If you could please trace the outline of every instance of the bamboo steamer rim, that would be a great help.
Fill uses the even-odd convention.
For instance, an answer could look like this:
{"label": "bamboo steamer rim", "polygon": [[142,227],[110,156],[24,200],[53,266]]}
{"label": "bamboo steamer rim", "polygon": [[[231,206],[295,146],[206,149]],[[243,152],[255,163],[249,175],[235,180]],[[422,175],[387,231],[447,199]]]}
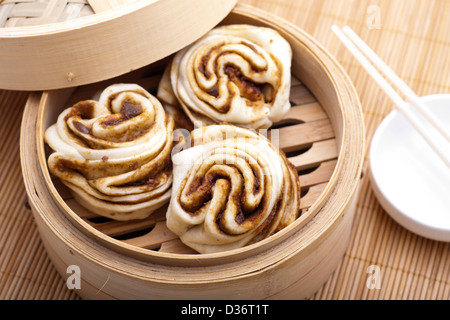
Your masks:
{"label": "bamboo steamer rim", "polygon": [[[166,57],[198,39],[218,23],[232,10],[238,0],[195,0],[191,2],[175,0],[135,0],[128,3],[94,14],[67,21],[31,26],[0,28],[0,70],[0,89],[38,91],[72,87],[96,82],[112,78],[142,67]],[[109,36],[113,31],[114,37]]]}
{"label": "bamboo steamer rim", "polygon": [[[355,90],[344,70],[326,50],[305,32],[273,15],[246,5],[239,4],[234,9],[231,15],[245,18],[257,24],[273,27],[289,38],[295,38],[307,48],[317,64],[326,72],[333,85],[333,89],[337,92],[342,114],[342,127],[338,161],[332,177],[321,197],[316,201],[305,216],[271,237],[249,246],[221,253],[191,255],[156,252],[127,245],[120,241],[107,237],[75,216],[69,217],[84,230],[71,226],[71,231],[77,237],[67,239],[62,227],[57,225],[58,221],[49,219],[39,199],[30,199],[34,208],[42,215],[48,225],[61,240],[80,253],[106,267],[127,273],[117,261],[125,259],[128,264],[131,260],[137,263],[133,276],[149,277],[140,267],[142,262],[167,265],[172,267],[189,266],[209,266],[208,271],[209,277],[215,278],[214,272],[222,262],[229,265],[227,272],[220,275],[221,279],[234,278],[246,275],[236,275],[235,263],[250,265],[251,272],[260,272],[263,265],[270,268],[292,255],[303,251],[312,250],[309,244],[321,241],[334,226],[334,222],[341,218],[341,213],[349,206],[357,187],[362,168],[364,144],[364,133],[362,117],[358,98]],[[36,186],[35,179],[44,179],[52,194],[58,194],[52,188],[43,151],[43,141],[34,141],[38,147],[41,178],[28,172],[29,165],[22,154],[22,163],[28,194],[35,195],[35,190],[29,186]],[[169,274],[158,274],[161,281],[174,282]],[[207,281],[207,278],[198,278],[190,274],[191,278],[182,280],[192,282]],[[102,244],[111,244],[124,250],[116,251]],[[53,210],[58,211],[61,203],[51,203]],[[86,230],[96,236],[94,240],[83,232]],[[20,144],[24,146],[25,134],[23,130]],[[41,102],[48,98],[49,92],[44,92]],[[42,124],[42,111],[39,115],[37,123]],[[128,250],[133,252],[132,256],[127,255]],[[95,240],[100,240],[100,246]],[[67,207],[62,210],[71,210]]]}

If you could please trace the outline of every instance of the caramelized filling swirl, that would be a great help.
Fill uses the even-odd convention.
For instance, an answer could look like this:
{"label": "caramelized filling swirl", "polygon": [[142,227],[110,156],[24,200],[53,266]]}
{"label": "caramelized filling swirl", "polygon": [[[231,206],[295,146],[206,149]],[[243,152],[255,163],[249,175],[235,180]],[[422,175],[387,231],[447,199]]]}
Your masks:
{"label": "caramelized filling swirl", "polygon": [[289,162],[283,153],[273,146],[270,141],[250,130],[230,125],[213,125],[194,130],[191,134],[192,147],[174,155],[174,186],[167,214],[167,225],[187,245],[202,253],[218,252],[238,248],[262,240],[287,226],[298,218],[300,201],[300,184],[296,170]]}
{"label": "caramelized filling swirl", "polygon": [[48,158],[49,171],[68,186],[79,203],[94,213],[117,220],[127,220],[144,218],[169,201],[172,181],[172,170],[171,153],[173,145],[173,135],[174,123],[172,118],[166,114],[160,102],[140,86],[133,84],[118,84],[107,87],[101,94],[99,101],[91,100],[82,101],[63,111],[59,116],[56,123],[45,131],[45,140],[54,152]]}
{"label": "caramelized filling swirl", "polygon": [[225,122],[256,129],[270,127],[273,122],[280,121],[290,107],[289,97],[291,60],[292,54],[290,46],[276,31],[271,29],[246,25],[230,25],[214,29],[191,46],[177,53],[162,79],[157,96],[160,100],[169,105],[168,109],[183,111],[189,118],[193,124],[199,126]]}

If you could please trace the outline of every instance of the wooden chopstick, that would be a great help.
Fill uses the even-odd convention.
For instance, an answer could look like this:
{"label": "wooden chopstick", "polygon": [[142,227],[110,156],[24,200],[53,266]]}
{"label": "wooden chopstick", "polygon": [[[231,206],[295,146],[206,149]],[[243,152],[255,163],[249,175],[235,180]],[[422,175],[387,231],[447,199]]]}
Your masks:
{"label": "wooden chopstick", "polygon": [[[409,110],[408,105],[381,74],[378,71],[372,63],[368,60],[364,54],[366,54],[373,62],[385,75],[390,81],[396,85],[397,89],[403,93],[412,105],[416,106],[419,111],[444,138],[448,143],[450,140],[450,136],[443,126],[439,122],[434,115],[430,113],[419,99],[414,93],[369,47],[348,27],[344,27],[345,33],[336,26],[332,25],[332,30],[347,48],[391,99],[396,107],[421,135],[424,139],[447,166],[450,170],[450,160],[443,151],[443,146],[436,143],[435,139],[431,138],[428,128],[424,126],[422,121],[414,114]],[[359,46],[359,48],[353,42]]]}
{"label": "wooden chopstick", "polygon": [[396,75],[393,71],[371,48],[349,27],[345,26],[342,30],[353,42],[387,77],[406,97],[408,101],[416,107],[421,113],[445,138],[450,143],[450,133],[440,122],[434,114],[430,112],[428,108],[420,101],[418,96],[413,92],[401,78]]}

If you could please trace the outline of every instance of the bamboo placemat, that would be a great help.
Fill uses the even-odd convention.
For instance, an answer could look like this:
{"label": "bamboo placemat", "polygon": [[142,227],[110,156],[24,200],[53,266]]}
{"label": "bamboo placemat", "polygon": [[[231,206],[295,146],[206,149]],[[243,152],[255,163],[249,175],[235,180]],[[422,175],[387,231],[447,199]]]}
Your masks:
{"label": "bamboo placemat", "polygon": [[[375,84],[330,31],[331,24],[349,25],[405,80],[418,95],[450,93],[450,0],[308,0],[240,0],[280,16],[297,25],[313,36],[331,52],[348,72],[360,96],[366,128],[367,147],[378,125],[393,108],[388,98]],[[311,299],[450,299],[450,244],[426,239],[411,233],[393,221],[376,200],[368,177],[367,156],[357,206],[350,244],[340,265],[327,282]],[[43,247],[30,210],[26,206],[26,195],[22,180],[19,155],[19,134],[22,111],[28,93],[0,90],[0,108],[2,116],[0,160],[0,299],[79,299],[74,290],[67,289],[65,281],[54,269]],[[374,267],[378,274],[379,288],[369,281]]]}

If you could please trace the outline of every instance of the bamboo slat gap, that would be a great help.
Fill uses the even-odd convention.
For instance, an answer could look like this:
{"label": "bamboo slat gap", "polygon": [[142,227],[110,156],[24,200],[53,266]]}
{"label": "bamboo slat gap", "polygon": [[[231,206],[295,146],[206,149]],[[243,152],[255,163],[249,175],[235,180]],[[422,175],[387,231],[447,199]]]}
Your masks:
{"label": "bamboo slat gap", "polygon": [[148,233],[144,235],[125,240],[122,240],[126,243],[140,247],[148,249],[155,249],[160,247],[162,243],[168,241],[177,239],[178,237],[169,230],[164,222],[160,222],[156,224],[154,229]]}
{"label": "bamboo slat gap", "polygon": [[306,87],[302,85],[301,85],[291,88],[290,98],[291,104],[295,106],[298,105],[302,105],[316,102],[317,100],[316,99]]}
{"label": "bamboo slat gap", "polygon": [[331,161],[323,162],[313,172],[299,176],[301,183],[301,187],[308,187],[329,181],[334,171],[336,165],[336,161],[332,160]]}
{"label": "bamboo slat gap", "polygon": [[306,122],[310,121],[326,119],[327,117],[326,113],[323,110],[318,102],[318,101],[300,105],[293,105],[288,112],[285,117],[288,120],[292,119],[297,120],[297,119]]}
{"label": "bamboo slat gap", "polygon": [[309,187],[309,189],[305,196],[301,199],[300,208],[302,210],[307,209],[313,205],[313,204],[327,186],[327,183],[321,183],[323,184],[319,184]]}
{"label": "bamboo slat gap", "polygon": [[320,120],[309,122],[302,124],[293,125],[279,129],[279,147],[286,153],[297,150],[299,150],[312,143],[331,139],[335,137],[334,132],[328,119]]}

